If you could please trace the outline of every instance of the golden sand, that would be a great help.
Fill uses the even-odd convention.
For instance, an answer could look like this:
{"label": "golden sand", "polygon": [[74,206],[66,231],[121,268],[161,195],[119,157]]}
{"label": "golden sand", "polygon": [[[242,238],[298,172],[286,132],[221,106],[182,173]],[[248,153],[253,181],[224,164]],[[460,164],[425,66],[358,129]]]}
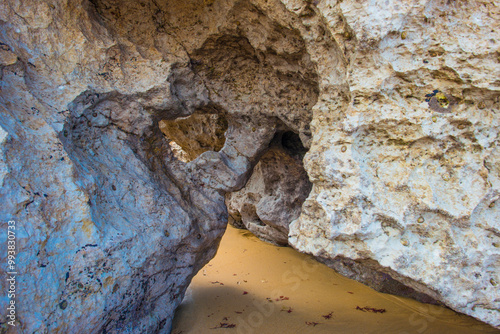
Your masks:
{"label": "golden sand", "polygon": [[217,254],[211,262],[194,277],[183,302],[177,310],[172,334],[205,333],[269,334],[310,333],[443,333],[500,333],[500,331],[469,317],[445,308],[421,303],[413,300],[377,292],[355,281],[345,278],[326,266],[288,247],[277,247],[261,241],[245,230],[238,230],[229,226],[222,240]]}

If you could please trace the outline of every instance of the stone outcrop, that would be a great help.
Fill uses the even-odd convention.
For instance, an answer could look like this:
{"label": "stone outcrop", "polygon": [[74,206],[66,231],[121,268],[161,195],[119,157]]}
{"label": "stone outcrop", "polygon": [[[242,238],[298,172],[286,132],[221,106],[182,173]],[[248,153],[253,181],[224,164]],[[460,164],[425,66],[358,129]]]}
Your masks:
{"label": "stone outcrop", "polygon": [[[18,327],[22,332],[141,333],[168,333],[173,313],[193,275],[214,255],[227,221],[226,196],[232,217],[263,237],[283,244],[288,229],[288,242],[298,250],[312,254],[347,275],[366,282],[376,277],[376,287],[396,294],[403,287],[479,319],[499,327],[500,199],[499,104],[500,10],[494,1],[393,1],[207,0],[169,1],[147,0],[8,0],[0,3],[0,132],[1,236],[5,236],[8,219],[17,221]],[[0,259],[5,263],[6,244],[2,243]],[[295,188],[291,187],[292,172],[299,176]],[[7,299],[0,299],[0,308],[5,311]],[[397,284],[384,285],[388,277]]]}
{"label": "stone outcrop", "polygon": [[[214,255],[228,219],[224,199],[226,192],[240,189],[278,131],[293,131],[306,143],[311,137],[309,125],[318,94],[317,74],[303,38],[294,26],[301,23],[278,2],[259,7],[255,3],[223,1],[45,1],[33,2],[12,0],[0,3],[1,79],[0,105],[1,115],[1,234],[5,236],[9,219],[17,222],[17,265],[19,290],[16,295],[18,332],[102,333],[169,333],[174,310],[180,302],[192,276]],[[199,142],[193,155],[179,159],[183,135]],[[2,327],[6,327],[6,298],[0,301]],[[194,134],[215,124],[219,126],[199,137]],[[6,243],[1,244],[1,259],[6,261]],[[0,286],[6,292],[5,279]]]}
{"label": "stone outcrop", "polygon": [[338,68],[321,71],[321,90],[311,127],[314,135],[309,153],[305,156],[305,168],[313,184],[312,191],[302,208],[301,216],[290,225],[290,243],[297,249],[334,262],[347,258],[382,273],[459,311],[500,327],[500,290],[498,286],[500,272],[499,145],[500,53],[499,6],[493,1],[321,1],[317,3],[318,12],[327,22],[328,30],[344,48],[344,59],[348,72],[343,83],[349,87],[350,95],[341,105],[338,98],[332,99],[330,78],[337,77]]}
{"label": "stone outcrop", "polygon": [[246,228],[261,239],[279,245],[288,245],[289,223],[299,217],[302,205],[311,190],[311,185],[302,164],[302,159],[306,151],[297,135],[292,132],[277,133],[269,149],[260,159],[253,171],[252,175],[242,190],[226,195],[226,202],[229,213],[229,221],[233,226]]}

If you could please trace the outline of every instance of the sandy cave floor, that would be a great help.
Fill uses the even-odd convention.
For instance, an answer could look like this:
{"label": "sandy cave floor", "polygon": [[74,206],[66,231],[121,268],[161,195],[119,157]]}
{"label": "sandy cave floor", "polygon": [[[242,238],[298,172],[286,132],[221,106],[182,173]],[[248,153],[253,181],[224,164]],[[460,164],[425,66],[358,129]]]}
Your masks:
{"label": "sandy cave floor", "polygon": [[317,262],[307,255],[300,253],[289,247],[277,247],[261,241],[246,230],[239,230],[229,226],[221,242],[217,255],[194,277],[183,302],[176,312],[172,334],[203,333],[251,333],[262,334],[281,333],[430,333],[500,333],[500,331],[469,317],[446,308],[425,304],[409,299],[377,292],[355,281],[345,278],[326,266]]}

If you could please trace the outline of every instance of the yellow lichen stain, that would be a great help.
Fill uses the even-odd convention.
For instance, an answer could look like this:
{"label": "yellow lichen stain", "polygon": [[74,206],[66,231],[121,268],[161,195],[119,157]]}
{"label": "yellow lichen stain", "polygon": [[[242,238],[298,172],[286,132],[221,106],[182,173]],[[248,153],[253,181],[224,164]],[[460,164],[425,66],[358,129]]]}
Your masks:
{"label": "yellow lichen stain", "polygon": [[446,172],[447,173],[442,174],[442,179],[445,181],[449,181],[451,177],[451,176],[450,174]]}
{"label": "yellow lichen stain", "polygon": [[446,94],[435,90],[433,94],[428,94],[425,96],[429,98],[425,100],[429,103],[430,108],[436,111],[444,113],[448,113],[452,111],[453,107],[457,104],[457,99],[452,96]]}
{"label": "yellow lichen stain", "polygon": [[92,236],[93,231],[95,227],[94,223],[90,220],[84,220],[82,221],[82,225],[81,229],[83,233],[84,232],[86,237],[90,239]]}
{"label": "yellow lichen stain", "polygon": [[114,283],[114,279],[110,276],[106,277],[106,278],[103,283],[103,288],[106,288]]}
{"label": "yellow lichen stain", "polygon": [[450,104],[450,103],[447,97],[442,93],[438,92],[435,96],[439,104],[442,108],[448,108]]}

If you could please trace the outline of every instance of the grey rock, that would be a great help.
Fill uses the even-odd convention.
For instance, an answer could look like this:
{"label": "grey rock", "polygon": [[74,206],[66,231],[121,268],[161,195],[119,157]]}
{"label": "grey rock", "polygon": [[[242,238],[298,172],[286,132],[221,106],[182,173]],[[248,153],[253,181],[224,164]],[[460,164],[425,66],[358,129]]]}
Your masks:
{"label": "grey rock", "polygon": [[[173,313],[193,275],[214,255],[227,221],[226,194],[234,222],[239,220],[260,236],[283,244],[288,229],[288,243],[300,251],[313,254],[344,274],[395,294],[403,285],[435,301],[499,327],[499,204],[500,189],[498,137],[499,10],[494,1],[432,2],[421,0],[387,1],[216,0],[170,1],[95,0],[53,1],[6,0],[0,3],[0,225],[0,234],[5,241],[8,220],[17,221],[18,317],[20,332],[144,333],[169,332]],[[293,132],[306,150],[303,173],[300,161],[284,148],[272,146],[274,137]],[[298,175],[296,187],[289,187],[286,165]],[[0,321],[5,323],[7,299],[0,299]],[[5,263],[6,243],[0,245],[0,262]]]}
{"label": "grey rock", "polygon": [[[29,2],[12,0],[0,4],[1,75],[0,108],[1,117],[0,212],[1,234],[5,241],[8,220],[16,220],[18,286],[16,315],[19,332],[102,333],[169,333],[174,312],[194,274],[214,256],[228,219],[224,198],[227,192],[239,190],[246,182],[261,155],[266,151],[280,123],[310,140],[311,109],[318,96],[317,76],[301,36],[293,26],[283,25],[283,19],[269,14],[270,8],[260,8],[254,3],[229,2],[225,5],[212,3],[111,1]],[[201,141],[196,135],[182,137],[175,126],[159,126],[166,123],[181,124],[180,119],[195,119],[194,124],[212,126],[213,109],[225,117],[221,128],[206,134],[209,139],[186,161],[179,160],[171,141]],[[0,299],[0,321],[5,324],[8,299]],[[6,262],[6,242],[0,245],[2,263]],[[275,12],[288,19],[286,9],[279,7]],[[7,283],[3,279],[0,288],[5,290]]]}

